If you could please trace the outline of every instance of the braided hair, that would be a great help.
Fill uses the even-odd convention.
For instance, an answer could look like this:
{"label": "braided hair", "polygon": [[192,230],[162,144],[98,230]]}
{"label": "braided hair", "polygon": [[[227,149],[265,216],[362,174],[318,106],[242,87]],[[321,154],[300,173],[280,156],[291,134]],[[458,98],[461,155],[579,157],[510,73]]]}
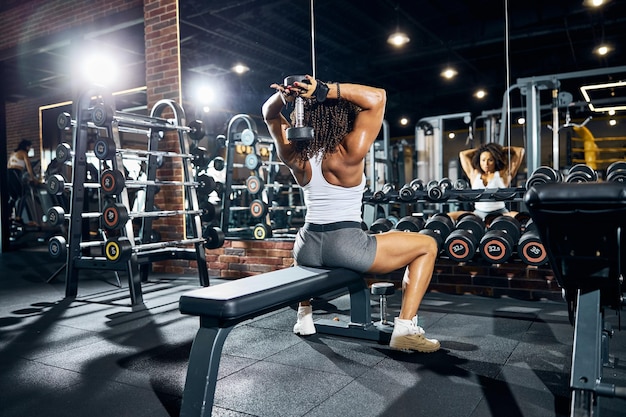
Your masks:
{"label": "braided hair", "polygon": [[480,164],[480,158],[481,154],[485,152],[489,152],[493,156],[495,163],[495,170],[500,171],[504,169],[507,165],[505,152],[502,146],[494,142],[490,142],[483,145],[473,154],[471,162],[473,167],[477,170],[482,171]]}
{"label": "braided hair", "polygon": [[[296,152],[299,154],[300,160],[305,161],[316,155],[321,151],[324,157],[337,151],[337,147],[348,133],[353,129],[354,123],[356,116],[361,110],[358,106],[349,101],[341,99],[328,99],[321,103],[318,102],[314,99],[304,99],[304,125],[312,127],[314,131],[314,138],[309,141],[298,141],[294,142]],[[295,123],[295,112],[291,112],[292,123]]]}

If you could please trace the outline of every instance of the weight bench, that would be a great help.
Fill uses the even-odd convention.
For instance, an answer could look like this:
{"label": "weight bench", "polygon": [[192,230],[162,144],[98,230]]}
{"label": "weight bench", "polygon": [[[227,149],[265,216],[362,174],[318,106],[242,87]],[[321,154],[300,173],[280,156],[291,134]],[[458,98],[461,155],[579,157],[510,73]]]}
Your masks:
{"label": "weight bench", "polygon": [[350,324],[332,320],[316,321],[316,332],[354,337],[382,342],[388,341],[390,335],[386,329],[380,329],[371,322],[370,293],[362,275],[354,271],[346,269],[324,269],[296,266],[194,290],[181,295],[179,302],[179,309],[182,314],[200,316],[200,326],[192,345],[181,407],[181,417],[209,417],[212,411],[218,371],[222,349],[227,336],[236,325],[246,320],[293,304],[303,300],[347,289],[350,295]]}
{"label": "weight bench", "polygon": [[624,287],[622,265],[626,248],[623,244],[626,234],[626,186],[619,182],[598,183],[549,183],[533,185],[525,194],[524,201],[533,220],[537,227],[551,266],[567,303],[570,322],[575,326],[570,381],[570,387],[572,391],[571,416],[599,416],[599,397],[613,397],[626,398],[626,387],[617,387],[602,381],[602,368],[611,364],[609,356],[609,338],[613,332],[609,324],[604,322],[604,308],[609,307],[620,312]]}

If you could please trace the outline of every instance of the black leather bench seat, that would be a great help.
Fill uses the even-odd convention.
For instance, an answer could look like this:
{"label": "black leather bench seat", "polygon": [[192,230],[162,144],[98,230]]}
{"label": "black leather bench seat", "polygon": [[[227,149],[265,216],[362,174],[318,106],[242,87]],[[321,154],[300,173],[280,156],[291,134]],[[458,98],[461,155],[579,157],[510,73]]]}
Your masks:
{"label": "black leather bench seat", "polygon": [[314,296],[344,288],[356,286],[363,287],[365,283],[360,273],[346,269],[322,269],[297,266],[232,281],[191,291],[182,295],[179,302],[179,309],[181,313],[185,314],[217,319],[221,326],[231,325],[289,305]]}

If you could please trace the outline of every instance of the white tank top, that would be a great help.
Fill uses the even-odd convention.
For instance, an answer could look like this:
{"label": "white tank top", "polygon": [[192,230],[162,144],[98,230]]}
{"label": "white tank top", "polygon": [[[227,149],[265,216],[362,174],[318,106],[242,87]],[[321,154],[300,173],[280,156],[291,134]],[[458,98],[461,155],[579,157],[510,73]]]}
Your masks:
{"label": "white tank top", "polygon": [[[485,189],[506,188],[506,187],[498,171],[496,171],[493,178],[488,182],[486,186],[483,183],[480,173],[475,177],[471,185],[473,189]],[[506,207],[504,202],[500,201],[485,201],[481,202],[476,202],[474,205],[475,209],[485,212],[489,212],[499,210]]]}
{"label": "white tank top", "polygon": [[11,154],[11,155],[8,162],[8,166],[11,168],[18,168],[24,170],[26,167],[26,163],[24,160],[17,157],[17,152],[15,152]]}
{"label": "white tank top", "polygon": [[316,224],[326,224],[341,221],[352,221],[361,222],[362,216],[361,208],[366,179],[364,174],[360,185],[353,187],[344,187],[331,184],[327,182],[323,175],[321,164],[323,159],[322,155],[320,154],[309,160],[311,167],[311,178],[307,185],[303,186],[304,199],[307,210],[305,218],[305,222]]}

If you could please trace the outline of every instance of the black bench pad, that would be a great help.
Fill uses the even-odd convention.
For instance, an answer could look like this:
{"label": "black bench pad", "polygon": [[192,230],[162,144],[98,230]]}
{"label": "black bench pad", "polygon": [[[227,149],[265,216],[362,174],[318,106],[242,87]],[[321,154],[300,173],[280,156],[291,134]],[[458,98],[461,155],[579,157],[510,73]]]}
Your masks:
{"label": "black bench pad", "polygon": [[344,288],[365,288],[366,284],[361,274],[351,270],[342,268],[332,269],[324,269],[296,266],[228,282],[187,292],[180,297],[179,306],[180,313],[216,319],[221,327],[228,326],[315,296]]}

